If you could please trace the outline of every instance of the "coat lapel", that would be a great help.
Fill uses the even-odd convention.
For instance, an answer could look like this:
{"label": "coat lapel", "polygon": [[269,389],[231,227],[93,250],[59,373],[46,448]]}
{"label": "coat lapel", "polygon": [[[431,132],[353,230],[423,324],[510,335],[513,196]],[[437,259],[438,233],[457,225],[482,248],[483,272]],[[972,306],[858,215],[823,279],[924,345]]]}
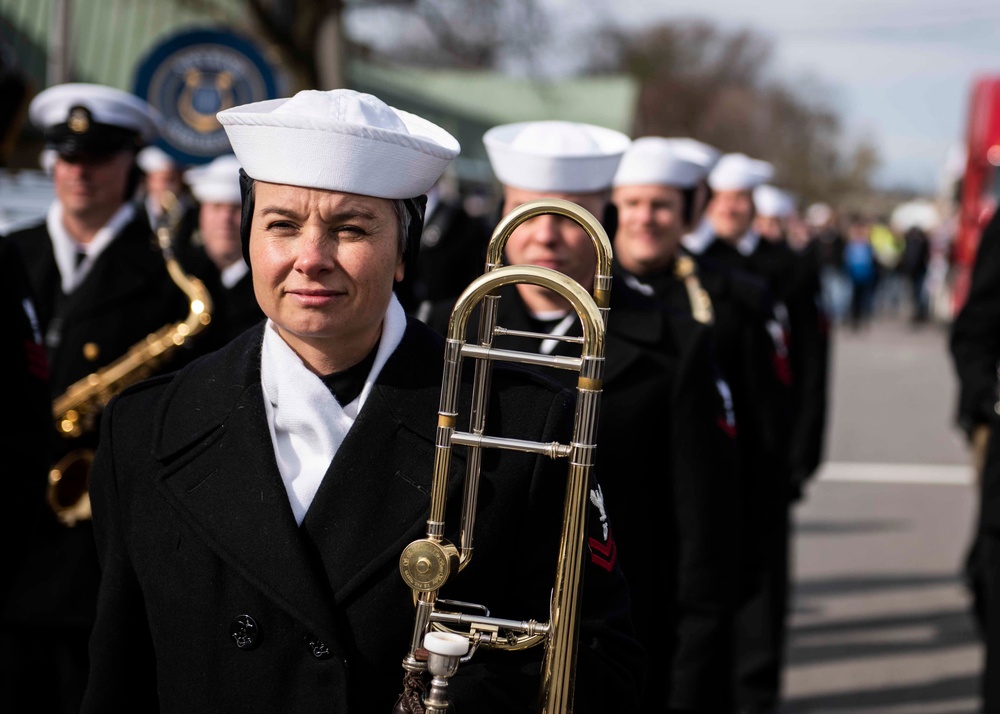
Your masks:
{"label": "coat lapel", "polygon": [[[185,370],[175,379],[161,406],[154,454],[165,466],[156,476],[157,487],[215,553],[270,598],[331,645],[336,641],[331,594],[315,563],[303,545],[272,450],[259,376],[262,327],[237,339],[229,349],[212,354],[197,371]],[[184,409],[171,407],[183,403]]]}
{"label": "coat lapel", "polygon": [[[612,383],[623,375],[647,349],[657,351],[665,336],[662,313],[652,302],[643,298],[622,282],[617,282],[612,290],[606,345],[606,358],[604,384]],[[501,291],[501,298],[498,313],[498,322],[501,326],[516,330],[533,330],[526,309],[514,286],[505,286]],[[538,351],[539,341],[526,338],[505,338],[499,346],[527,351]],[[572,343],[560,342],[554,350],[553,354],[579,356],[581,347]],[[548,375],[571,387],[575,387],[576,382],[575,373],[549,370]],[[578,321],[566,334],[577,337],[583,333]]]}
{"label": "coat lapel", "polygon": [[[440,340],[420,325],[410,325],[402,342],[384,367],[355,424],[343,442],[302,523],[303,536],[316,547],[337,603],[345,602],[365,582],[390,564],[395,564],[406,544],[424,535],[429,508],[440,386],[437,377],[443,366]],[[459,486],[465,458],[453,451],[451,492]]]}

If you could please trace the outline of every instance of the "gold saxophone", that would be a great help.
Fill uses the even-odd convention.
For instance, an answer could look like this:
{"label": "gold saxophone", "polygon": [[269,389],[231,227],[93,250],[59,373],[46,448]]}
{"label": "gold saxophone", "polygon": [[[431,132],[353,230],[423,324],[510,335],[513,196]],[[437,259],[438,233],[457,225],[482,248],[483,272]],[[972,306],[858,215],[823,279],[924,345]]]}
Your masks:
{"label": "gold saxophone", "polygon": [[[53,413],[57,430],[63,437],[71,439],[93,431],[102,410],[114,395],[149,376],[189,339],[205,328],[211,321],[212,300],[208,291],[200,280],[185,273],[173,252],[173,231],[179,217],[179,202],[169,193],[164,199],[166,220],[157,228],[156,236],[171,279],[189,299],[189,313],[184,321],[165,326],[134,345],[120,358],[72,384],[53,404]],[[62,524],[72,526],[91,517],[89,493],[89,471],[94,455],[93,449],[73,449],[50,470],[47,497],[50,506]]]}

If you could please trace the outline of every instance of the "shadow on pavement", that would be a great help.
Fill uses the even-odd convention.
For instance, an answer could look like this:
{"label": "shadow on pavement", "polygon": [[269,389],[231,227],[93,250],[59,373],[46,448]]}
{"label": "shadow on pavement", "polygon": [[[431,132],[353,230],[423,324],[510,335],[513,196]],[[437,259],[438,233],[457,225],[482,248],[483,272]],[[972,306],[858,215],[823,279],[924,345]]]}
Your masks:
{"label": "shadow on pavement", "polygon": [[796,523],[795,530],[795,535],[827,535],[875,533],[906,530],[912,526],[908,522],[899,520],[857,520],[855,521],[807,521]]}
{"label": "shadow on pavement", "polygon": [[807,626],[794,626],[789,630],[788,661],[797,665],[808,665],[841,660],[934,652],[938,650],[978,644],[979,640],[975,632],[970,613],[964,609],[953,609],[902,616],[852,619]]}
{"label": "shadow on pavement", "polygon": [[[806,579],[796,583],[793,599],[795,614],[811,616],[812,622],[789,625],[786,660],[789,668],[849,662],[860,659],[871,661],[911,655],[931,655],[979,645],[979,640],[969,608],[939,602],[920,612],[874,615],[823,615],[829,608],[828,599],[885,594],[896,596],[909,592],[919,599],[921,589],[945,586],[960,586],[961,580],[957,573],[939,574],[913,574]],[[857,712],[872,714],[884,708],[893,714],[932,712],[936,714],[973,714],[978,700],[978,672],[926,680],[920,682],[888,684],[884,688],[851,690],[852,682],[844,682],[844,690],[831,693],[806,694],[785,700],[781,714]]]}

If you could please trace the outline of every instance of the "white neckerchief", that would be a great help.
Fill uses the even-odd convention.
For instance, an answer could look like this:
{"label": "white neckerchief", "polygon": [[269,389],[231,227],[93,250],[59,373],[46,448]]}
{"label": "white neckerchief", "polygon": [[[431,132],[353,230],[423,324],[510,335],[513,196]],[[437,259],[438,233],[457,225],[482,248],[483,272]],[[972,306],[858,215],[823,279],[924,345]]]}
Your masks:
{"label": "white neckerchief", "polygon": [[266,322],[261,357],[261,377],[266,415],[276,460],[296,521],[300,525],[336,453],[354,422],[386,361],[402,340],[406,325],[406,316],[394,294],[385,315],[380,343],[373,365],[359,397],[343,408],[319,376],[309,370],[298,356],[281,337],[271,319]]}
{"label": "white neckerchief", "polygon": [[220,274],[220,280],[225,288],[230,289],[234,287],[250,270],[242,257],[239,260],[223,269]]}
{"label": "white neckerchief", "polygon": [[655,290],[649,285],[640,281],[638,277],[630,273],[627,273],[624,278],[627,285],[634,290],[646,296],[655,296]]}
{"label": "white neckerchief", "polygon": [[[133,218],[135,214],[135,207],[130,203],[123,204],[103,227],[96,232],[93,239],[86,245],[78,243],[70,236],[63,223],[63,210],[60,202],[56,201],[51,204],[46,217],[46,225],[53,248],[54,257],[61,276],[61,286],[64,294],[70,294],[83,282],[99,256]],[[79,266],[75,265],[78,252],[84,252],[86,256]]]}
{"label": "white neckerchief", "polygon": [[[564,336],[575,322],[577,315],[575,311],[571,310],[547,333],[554,336]],[[539,351],[543,354],[551,354],[561,340],[549,339],[541,341]],[[539,320],[545,321],[550,320],[563,312],[559,311],[554,314],[551,312],[535,312],[531,313],[533,317]]]}
{"label": "white neckerchief", "polygon": [[[716,236],[708,223],[703,221],[696,230],[683,236],[682,241],[683,246],[694,255],[702,255],[716,240]],[[750,230],[741,237],[735,244],[736,250],[745,257],[752,255],[759,244],[760,236],[755,232]]]}
{"label": "white neckerchief", "polygon": [[155,231],[159,227],[164,209],[159,201],[155,200],[152,195],[147,194],[144,204],[151,228]]}
{"label": "white neckerchief", "polygon": [[746,233],[736,242],[735,246],[738,252],[745,257],[751,256],[756,250],[760,240],[760,235],[751,230]]}
{"label": "white neckerchief", "polygon": [[707,221],[703,219],[697,228],[693,231],[682,236],[682,245],[691,253],[695,255],[701,255],[715,240],[715,235]]}

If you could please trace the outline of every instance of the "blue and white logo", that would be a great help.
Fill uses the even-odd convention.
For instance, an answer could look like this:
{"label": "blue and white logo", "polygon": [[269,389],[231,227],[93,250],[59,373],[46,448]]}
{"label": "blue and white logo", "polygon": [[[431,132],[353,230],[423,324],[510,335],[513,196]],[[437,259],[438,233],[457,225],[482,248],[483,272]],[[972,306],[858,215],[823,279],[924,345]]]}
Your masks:
{"label": "blue and white logo", "polygon": [[231,151],[227,136],[216,118],[216,113],[231,107],[278,97],[275,71],[258,48],[248,39],[227,30],[189,30],[172,36],[155,46],[138,65],[134,93],[147,101],[164,115],[165,124],[158,144],[182,164],[202,164]]}

